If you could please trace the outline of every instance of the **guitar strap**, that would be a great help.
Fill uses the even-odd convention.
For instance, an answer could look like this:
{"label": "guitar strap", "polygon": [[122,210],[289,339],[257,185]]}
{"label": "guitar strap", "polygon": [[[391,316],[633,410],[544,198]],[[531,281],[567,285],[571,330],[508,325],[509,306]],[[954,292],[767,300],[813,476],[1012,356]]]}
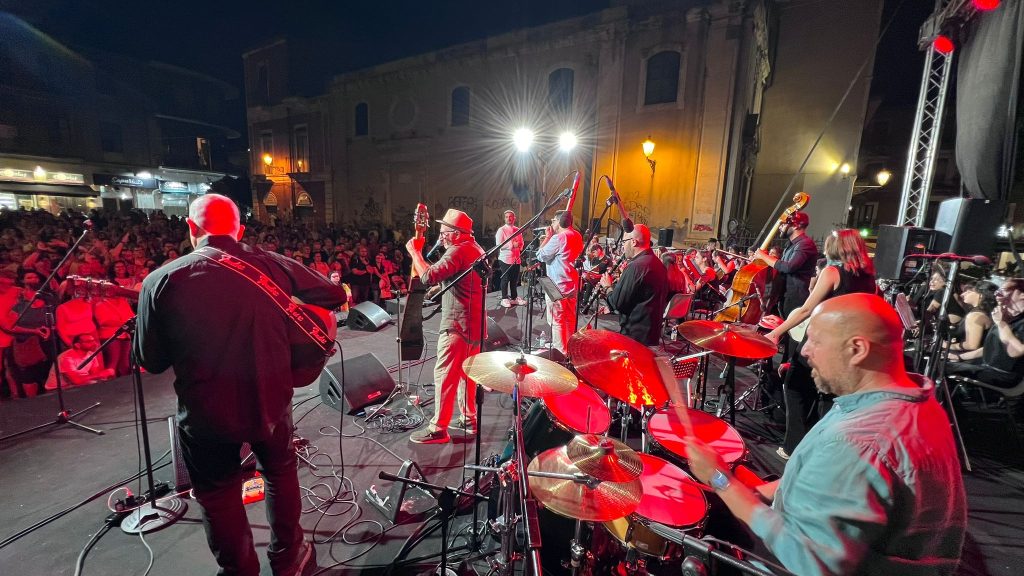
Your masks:
{"label": "guitar strap", "polygon": [[318,346],[322,349],[325,355],[330,355],[333,351],[334,342],[312,318],[307,311],[297,304],[268,276],[251,264],[214,247],[207,245],[195,251],[194,253],[239,275],[248,280],[271,300],[284,314],[289,319]]}

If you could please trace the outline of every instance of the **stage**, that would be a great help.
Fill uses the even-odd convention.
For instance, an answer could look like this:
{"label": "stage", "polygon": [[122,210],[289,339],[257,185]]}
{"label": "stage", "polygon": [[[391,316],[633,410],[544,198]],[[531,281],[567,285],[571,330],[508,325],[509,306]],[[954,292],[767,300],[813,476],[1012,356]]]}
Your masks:
{"label": "stage", "polygon": [[[320,574],[378,574],[388,566],[417,523],[394,526],[363,498],[372,485],[384,497],[393,485],[376,477],[380,471],[396,473],[404,461],[415,461],[430,482],[459,487],[467,476],[460,466],[473,460],[473,439],[452,430],[452,444],[418,446],[407,441],[408,432],[388,433],[323,405],[316,384],[295,391],[297,433],[307,440],[317,472],[300,463],[300,482],[306,492],[302,522],[315,544]],[[107,431],[101,437],[66,426],[53,427],[0,444],[0,517],[4,518],[0,539],[6,539],[138,472],[140,463],[130,378],[68,390],[64,399],[72,412],[100,401],[101,406],[80,416],[81,423]],[[960,574],[1017,575],[1024,560],[1024,479],[1019,459],[1008,465],[1013,446],[1009,431],[1002,431],[997,408],[989,414],[972,405],[960,413],[975,471],[965,474],[969,503],[969,530]],[[217,568],[207,547],[197,504],[186,499],[189,507],[183,519],[165,529],[145,535],[145,542],[116,528],[104,535],[88,555],[82,574],[144,574],[153,550],[151,575],[214,574]],[[0,549],[0,563],[5,573],[31,575],[73,574],[79,553],[108,516],[106,491],[99,497]],[[171,374],[143,375],[149,430],[157,480],[171,482],[175,477],[166,454],[170,447],[167,419],[176,410]],[[769,425],[762,413],[740,410],[736,425],[749,447],[751,467],[763,474],[781,474],[784,463],[775,453],[783,431]],[[52,395],[0,404],[0,436],[55,419],[58,399]],[[372,351],[386,368],[397,365],[396,327],[392,324],[376,332],[357,332],[342,327],[339,333],[346,359]],[[486,394],[482,417],[482,454],[486,456],[503,451],[513,406],[507,395]],[[427,347],[423,361],[403,371],[403,377],[422,400],[432,397],[432,370],[438,317],[424,322]],[[496,294],[490,294],[488,313],[516,345],[522,340],[526,308],[500,309]],[[247,507],[265,574],[269,574],[264,551],[269,537],[262,502]],[[450,541],[464,545],[471,514],[464,514],[455,521]],[[440,551],[438,531],[408,555],[413,558]],[[538,308],[533,322],[535,338],[548,329]],[[740,390],[754,382],[750,370],[737,370]],[[390,405],[392,415],[414,411],[405,401]],[[405,568],[396,574],[430,573],[425,562],[422,569]],[[145,489],[145,479],[127,484],[134,493]],[[720,367],[711,371],[709,390],[717,386]],[[601,327],[613,327],[614,318],[602,318]],[[484,563],[477,563],[480,575],[488,573]],[[339,423],[345,437],[338,437]]]}

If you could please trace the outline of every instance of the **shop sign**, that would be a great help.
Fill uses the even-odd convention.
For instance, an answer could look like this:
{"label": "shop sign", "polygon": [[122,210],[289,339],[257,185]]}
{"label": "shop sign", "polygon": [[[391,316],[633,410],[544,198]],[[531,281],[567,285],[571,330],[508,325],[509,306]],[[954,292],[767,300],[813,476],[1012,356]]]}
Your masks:
{"label": "shop sign", "polygon": [[120,186],[150,189],[158,189],[158,181],[154,178],[142,178],[131,176],[125,176],[105,174],[94,174],[94,184],[101,185]]}
{"label": "shop sign", "polygon": [[84,174],[57,171],[51,172],[40,169],[36,170],[32,170],[9,168],[0,168],[0,180],[9,181],[34,183],[45,182],[59,184],[85,184]]}
{"label": "shop sign", "polygon": [[177,181],[163,181],[159,181],[161,191],[172,193],[188,193],[189,191],[188,183]]}
{"label": "shop sign", "polygon": [[313,207],[313,202],[310,195],[306,192],[302,192],[297,195],[296,206],[301,207]]}

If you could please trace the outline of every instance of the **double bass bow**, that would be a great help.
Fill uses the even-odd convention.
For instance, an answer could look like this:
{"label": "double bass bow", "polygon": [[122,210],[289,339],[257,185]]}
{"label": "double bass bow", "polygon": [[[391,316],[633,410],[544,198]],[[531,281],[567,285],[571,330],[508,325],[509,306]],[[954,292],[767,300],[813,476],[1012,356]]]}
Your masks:
{"label": "double bass bow", "polygon": [[[749,263],[738,269],[733,278],[728,304],[713,319],[718,322],[740,322],[748,324],[756,324],[763,314],[761,299],[766,293],[767,286],[773,271],[763,260],[756,258]],[[810,196],[802,191],[793,196],[793,204],[784,210],[760,246],[760,250],[767,251],[780,227],[791,215],[805,207],[810,200]],[[750,295],[759,296],[751,299]]]}

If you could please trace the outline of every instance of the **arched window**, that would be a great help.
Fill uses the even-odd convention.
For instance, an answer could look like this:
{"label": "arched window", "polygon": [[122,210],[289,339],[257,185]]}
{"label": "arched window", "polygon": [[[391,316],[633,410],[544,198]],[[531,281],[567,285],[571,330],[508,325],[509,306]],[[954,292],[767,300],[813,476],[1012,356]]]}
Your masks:
{"label": "arched window", "polygon": [[356,105],[355,110],[355,116],[354,120],[355,126],[355,136],[364,136],[368,135],[368,103],[363,102]]}
{"label": "arched window", "polygon": [[574,71],[568,68],[561,68],[554,71],[549,74],[548,83],[549,92],[548,99],[549,105],[555,114],[567,114],[572,111]]}
{"label": "arched window", "polygon": [[645,89],[644,104],[647,105],[676,102],[677,98],[680,61],[680,53],[676,51],[662,51],[650,57],[647,62]]}
{"label": "arched window", "polygon": [[470,117],[470,89],[467,87],[456,87],[451,94],[451,126],[465,126],[469,125]]}

